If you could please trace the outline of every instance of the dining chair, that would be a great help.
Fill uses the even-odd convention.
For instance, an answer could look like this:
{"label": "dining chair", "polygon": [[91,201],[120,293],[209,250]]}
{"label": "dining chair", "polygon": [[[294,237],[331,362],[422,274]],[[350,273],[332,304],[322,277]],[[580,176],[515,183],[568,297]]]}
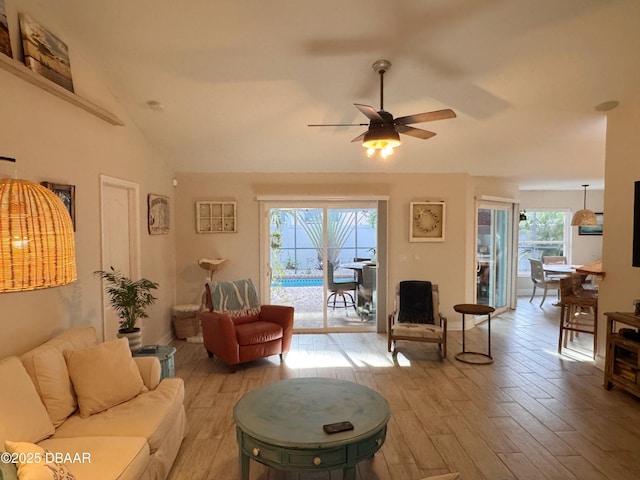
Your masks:
{"label": "dining chair", "polygon": [[567,257],[565,256],[543,256],[542,259],[542,263],[548,265],[566,265],[567,263]]}
{"label": "dining chair", "polygon": [[549,276],[544,272],[542,261],[530,258],[531,279],[533,283],[533,291],[529,302],[532,302],[536,292],[536,288],[539,286],[544,289],[543,296],[540,306],[542,306],[545,302],[548,290],[557,290],[559,296],[560,282],[560,278]]}

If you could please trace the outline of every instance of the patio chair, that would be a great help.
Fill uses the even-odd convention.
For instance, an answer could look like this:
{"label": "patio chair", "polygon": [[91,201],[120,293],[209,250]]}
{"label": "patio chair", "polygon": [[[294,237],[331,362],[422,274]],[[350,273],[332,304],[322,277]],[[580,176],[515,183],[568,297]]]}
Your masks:
{"label": "patio chair", "polygon": [[447,319],[439,311],[439,286],[428,281],[413,281],[400,281],[397,297],[397,308],[388,318],[388,351],[391,352],[393,346],[393,355],[397,353],[396,341],[412,341],[438,344],[441,359],[446,358],[447,329]]}
{"label": "patio chair", "polygon": [[[327,261],[327,275],[328,289],[331,293],[327,299],[327,307],[333,298],[332,310],[336,308],[336,302],[338,297],[342,298],[343,305],[337,305],[340,308],[345,308],[345,309],[352,306],[356,311],[356,306],[355,297],[349,292],[353,291],[355,293],[358,287],[358,282],[353,280],[346,280],[336,279],[334,276],[334,267],[332,262]],[[349,299],[347,302],[347,296]]]}

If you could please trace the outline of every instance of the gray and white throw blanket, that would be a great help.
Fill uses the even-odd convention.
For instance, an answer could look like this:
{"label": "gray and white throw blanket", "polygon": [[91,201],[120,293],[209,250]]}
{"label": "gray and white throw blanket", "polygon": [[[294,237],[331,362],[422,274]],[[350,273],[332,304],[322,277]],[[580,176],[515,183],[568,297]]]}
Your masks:
{"label": "gray and white throw blanket", "polygon": [[251,279],[244,279],[243,280],[216,282],[208,282],[210,297],[208,306],[217,312],[223,312],[235,316],[242,316],[260,313],[260,305],[258,296],[254,285]]}

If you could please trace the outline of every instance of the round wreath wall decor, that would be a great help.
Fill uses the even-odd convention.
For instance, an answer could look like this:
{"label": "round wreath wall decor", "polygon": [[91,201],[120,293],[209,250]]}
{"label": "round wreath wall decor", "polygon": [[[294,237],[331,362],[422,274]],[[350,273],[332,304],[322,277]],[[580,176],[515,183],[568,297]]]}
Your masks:
{"label": "round wreath wall decor", "polygon": [[422,241],[427,242],[433,242],[444,241],[444,202],[412,202],[410,205],[411,214],[410,221],[410,241],[418,242]]}

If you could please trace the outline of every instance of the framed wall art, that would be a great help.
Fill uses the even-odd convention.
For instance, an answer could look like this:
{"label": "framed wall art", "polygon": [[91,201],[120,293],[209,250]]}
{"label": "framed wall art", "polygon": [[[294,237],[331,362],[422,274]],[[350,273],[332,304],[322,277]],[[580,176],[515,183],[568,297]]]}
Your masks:
{"label": "framed wall art", "polygon": [[0,0],[0,52],[12,58],[12,54],[10,38],[7,19],[6,15],[5,0]]}
{"label": "framed wall art", "polygon": [[76,230],[75,198],[75,186],[48,182],[41,182],[41,185],[53,191],[62,201],[70,215],[74,231]]}
{"label": "framed wall art", "polygon": [[409,242],[444,242],[445,238],[445,206],[444,202],[410,202],[410,229]]}
{"label": "framed wall art", "polygon": [[197,233],[237,233],[237,220],[236,215],[237,203],[232,201],[198,201],[196,204],[196,229]]}
{"label": "framed wall art", "polygon": [[24,53],[24,62],[27,67],[57,84],[72,92],[74,91],[73,86],[68,49],[67,45],[25,13],[19,13],[19,20]]}
{"label": "framed wall art", "polygon": [[150,235],[166,234],[169,232],[170,224],[170,217],[169,198],[168,196],[153,194],[148,194],[148,230]]}
{"label": "framed wall art", "polygon": [[579,226],[578,231],[579,235],[599,235],[599,236],[603,235],[603,212],[595,212],[596,217],[597,221],[597,226]]}

